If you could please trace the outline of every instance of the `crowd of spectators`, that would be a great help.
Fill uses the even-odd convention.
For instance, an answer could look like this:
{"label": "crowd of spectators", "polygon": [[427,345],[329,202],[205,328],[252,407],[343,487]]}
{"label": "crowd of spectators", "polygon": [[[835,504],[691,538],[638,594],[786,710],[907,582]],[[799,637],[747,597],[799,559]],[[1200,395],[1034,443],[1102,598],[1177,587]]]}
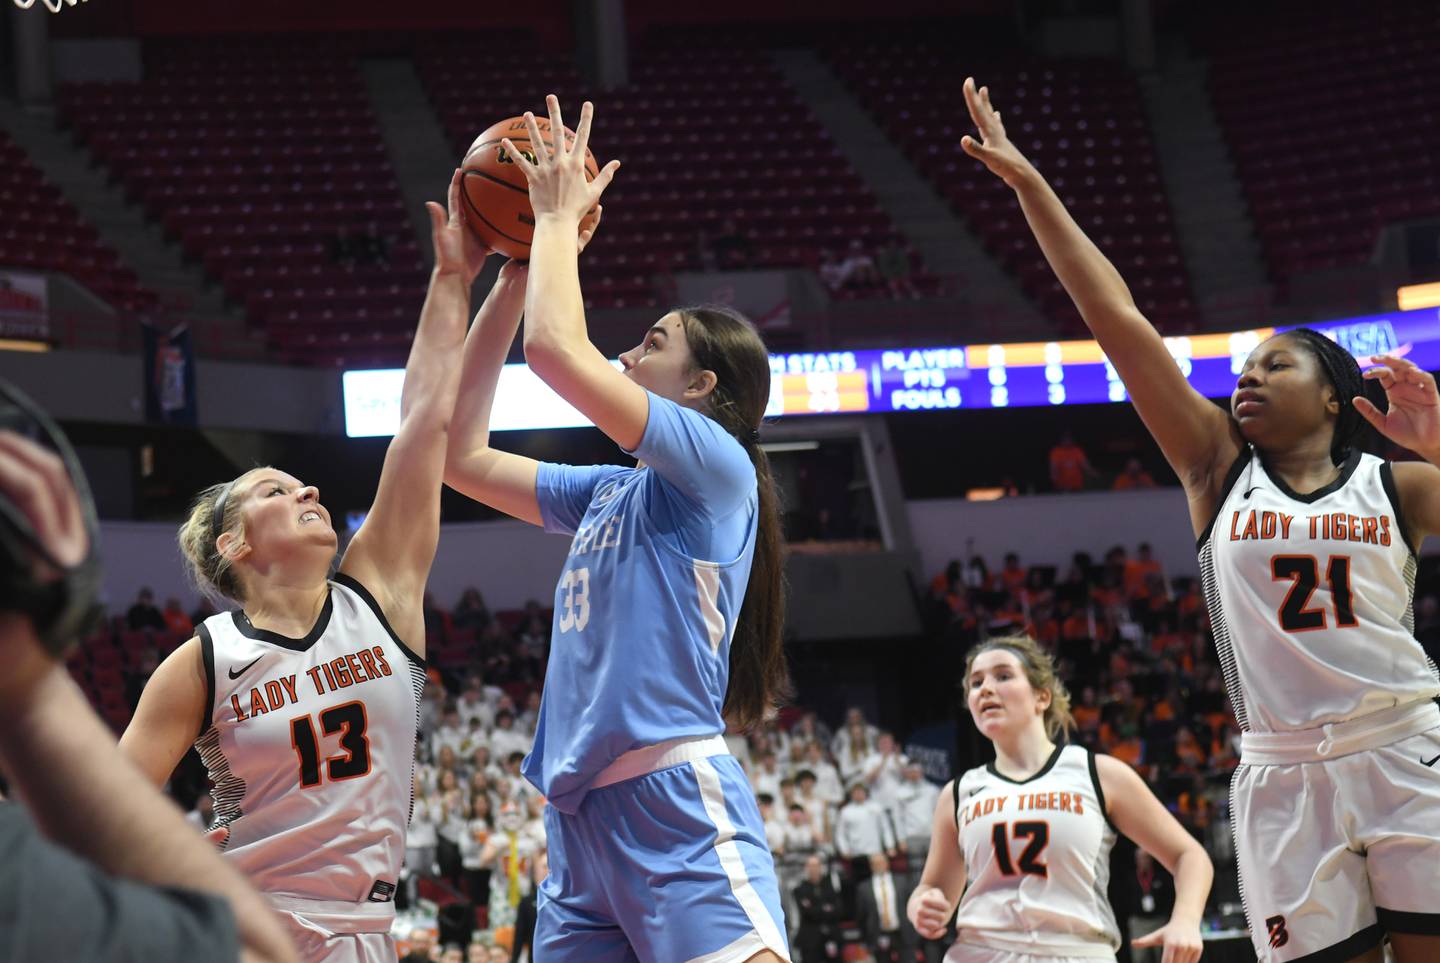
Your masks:
{"label": "crowd of spectators", "polygon": [[[1122,759],[1136,768],[1186,827],[1205,844],[1221,871],[1216,899],[1226,899],[1226,870],[1234,864],[1228,812],[1228,778],[1238,760],[1239,730],[1229,707],[1199,584],[1195,578],[1169,578],[1147,544],[1133,551],[1114,546],[1099,560],[1077,553],[1067,569],[1025,565],[1012,553],[995,570],[981,557],[953,561],[931,582],[925,601],[929,636],[958,652],[985,637],[1025,631],[1053,652],[1074,698],[1075,741]],[[430,682],[423,697],[415,774],[415,802],[398,905],[402,911],[404,960],[521,960],[534,924],[534,888],[546,873],[543,800],[519,772],[535,730],[548,650],[550,613],[533,601],[521,610],[491,613],[478,590],[469,589],[449,611],[426,599]],[[905,902],[922,869],[939,788],[901,749],[902,741],[852,708],[834,726],[802,706],[791,706],[757,732],[726,737],[751,779],[776,866],[794,947],[803,963],[842,958],[848,945],[863,944],[875,960],[938,960],[944,945],[923,943],[904,920]],[[188,614],[173,597],[161,609],[147,588],[116,623],[115,631],[154,639],[126,660],[126,696],[132,706],[160,658],[214,610],[205,605]],[[1155,892],[1167,893],[1164,870],[1126,853],[1116,908],[1122,920],[1155,918]],[[1416,604],[1416,632],[1433,656],[1440,655],[1440,597],[1422,590]],[[199,826],[210,820],[209,800],[202,792],[191,818]]]}

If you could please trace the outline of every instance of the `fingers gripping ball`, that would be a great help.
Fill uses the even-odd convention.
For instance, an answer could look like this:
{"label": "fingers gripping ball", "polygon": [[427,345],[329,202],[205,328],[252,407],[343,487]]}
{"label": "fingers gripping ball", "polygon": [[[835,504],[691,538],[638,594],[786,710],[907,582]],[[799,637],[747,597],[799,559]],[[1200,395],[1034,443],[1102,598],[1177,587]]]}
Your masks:
{"label": "fingers gripping ball", "polygon": [[[507,136],[519,150],[529,153],[533,162],[533,149],[523,117],[514,117],[491,126],[479,136],[469,149],[463,163],[462,195],[467,209],[467,222],[488,248],[515,259],[528,260],[535,221],[524,173],[508,155],[501,142]],[[536,117],[546,150],[553,146],[549,119]],[[593,181],[600,171],[592,151],[586,149],[585,164],[587,178]],[[595,225],[597,213],[593,208],[579,225],[582,233]],[[566,142],[573,142],[574,132],[566,128]]]}

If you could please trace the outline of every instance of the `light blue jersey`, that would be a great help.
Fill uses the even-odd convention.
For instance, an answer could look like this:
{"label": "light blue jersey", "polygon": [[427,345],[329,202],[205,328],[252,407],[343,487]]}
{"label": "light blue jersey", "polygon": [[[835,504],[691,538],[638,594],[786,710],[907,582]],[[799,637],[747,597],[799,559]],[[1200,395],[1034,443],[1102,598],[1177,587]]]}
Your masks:
{"label": "light blue jersey", "polygon": [[728,682],[729,648],[748,583],[755,545],[758,502],[755,468],[743,446],[711,418],[650,393],[647,427],[635,454],[642,467],[539,465],[537,499],[546,530],[575,536],[556,591],[551,651],[534,746],[522,771],[557,810],[575,814],[596,776],[625,752],[672,739],[723,733],[722,709]]}

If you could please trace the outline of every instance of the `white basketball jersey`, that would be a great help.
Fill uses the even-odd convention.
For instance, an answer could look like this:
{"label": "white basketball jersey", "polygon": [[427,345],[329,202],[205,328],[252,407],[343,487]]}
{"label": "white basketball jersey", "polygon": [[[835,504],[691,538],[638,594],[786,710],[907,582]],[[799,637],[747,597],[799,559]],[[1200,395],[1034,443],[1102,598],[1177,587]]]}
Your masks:
{"label": "white basketball jersey", "polygon": [[1353,452],[1332,484],[1303,496],[1266,471],[1259,457],[1247,449],[1230,471],[1218,515],[1198,542],[1202,580],[1231,703],[1244,731],[1302,730],[1354,718],[1382,709],[1440,695],[1440,676],[1413,634],[1413,599],[1417,560],[1408,542],[1390,464],[1375,456]]}
{"label": "white basketball jersey", "polygon": [[1092,753],[1080,746],[1059,746],[1041,770],[1027,780],[1016,781],[999,774],[992,764],[967,771],[954,785],[954,801],[959,839],[967,874],[967,887],[959,903],[957,921],[958,941],[946,959],[964,960],[965,945],[1043,956],[1075,956],[1113,959],[1121,943],[1116,920],[1107,898],[1110,853],[1117,836],[1105,812],[1104,801]]}
{"label": "white basketball jersey", "polygon": [[208,724],[195,744],[214,782],[215,830],[223,831],[220,843],[225,855],[263,892],[294,910],[293,901],[315,901],[316,915],[382,919],[393,916],[393,896],[405,854],[405,834],[410,815],[418,706],[426,678],[423,661],[400,643],[369,592],[352,578],[337,574],[316,625],[303,640],[255,629],[240,611],[206,618],[199,631],[211,697]]}

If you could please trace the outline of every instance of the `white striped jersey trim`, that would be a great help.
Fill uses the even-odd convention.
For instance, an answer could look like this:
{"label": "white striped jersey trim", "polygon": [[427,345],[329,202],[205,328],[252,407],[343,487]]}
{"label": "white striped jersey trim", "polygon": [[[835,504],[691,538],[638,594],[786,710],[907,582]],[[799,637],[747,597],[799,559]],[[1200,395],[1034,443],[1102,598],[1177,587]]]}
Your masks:
{"label": "white striped jersey trim", "polygon": [[[787,944],[769,911],[749,880],[739,848],[735,842],[736,830],[729,816],[720,776],[708,760],[695,760],[691,764],[696,776],[703,805],[717,832],[714,848],[729,881],[732,892],[748,918],[761,945],[748,955],[753,955],[762,948],[769,949],[785,959],[789,959]],[[743,937],[739,941],[713,953],[697,958],[691,963],[718,963],[730,959],[744,960],[749,957],[732,957],[727,954],[747,939]]]}
{"label": "white striped jersey trim", "polygon": [[703,618],[712,655],[718,655],[719,646],[728,635],[724,617],[718,608],[718,598],[720,587],[720,566],[695,559],[693,566],[701,613]]}

